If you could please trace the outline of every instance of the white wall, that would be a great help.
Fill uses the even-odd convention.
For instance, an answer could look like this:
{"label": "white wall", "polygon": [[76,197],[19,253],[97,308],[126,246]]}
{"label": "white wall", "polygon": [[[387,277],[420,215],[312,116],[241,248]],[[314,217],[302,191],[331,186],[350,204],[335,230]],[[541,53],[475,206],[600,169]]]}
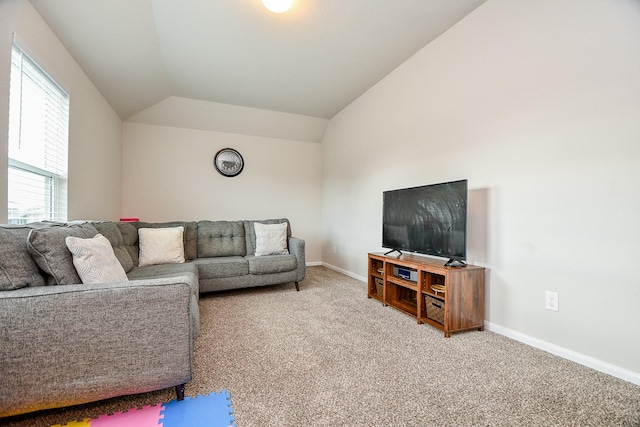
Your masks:
{"label": "white wall", "polygon": [[23,49],[70,94],[68,219],[119,219],[121,205],[121,156],[122,122],[64,47],[28,1],[24,0],[0,1],[0,101],[0,170],[0,205],[6,207],[0,210],[0,223],[7,223],[7,174],[8,95],[12,35],[15,31]]}
{"label": "white wall", "polygon": [[[640,250],[640,192],[640,2],[633,0],[539,0],[490,0],[405,63],[331,120],[323,144],[323,262],[362,277],[366,277],[366,253],[381,250],[381,206],[383,190],[468,178],[470,186],[468,261],[487,267],[487,320],[499,330],[566,351],[615,369],[619,375],[640,383]],[[545,290],[559,291],[559,312],[544,310]]]}
{"label": "white wall", "polygon": [[[137,217],[144,221],[261,219],[287,217],[291,222],[293,234],[306,240],[306,262],[317,262],[321,260],[320,220],[321,144],[230,133],[124,122],[123,216]],[[238,176],[231,178],[220,175],[213,166],[213,158],[219,149],[232,147],[240,152],[245,162],[244,170]]]}

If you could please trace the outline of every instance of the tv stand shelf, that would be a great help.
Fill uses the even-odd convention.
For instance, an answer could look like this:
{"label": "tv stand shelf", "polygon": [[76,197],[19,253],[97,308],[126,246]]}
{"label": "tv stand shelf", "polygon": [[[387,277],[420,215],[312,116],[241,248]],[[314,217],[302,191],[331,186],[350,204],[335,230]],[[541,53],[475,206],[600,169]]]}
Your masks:
{"label": "tv stand shelf", "polygon": [[[409,254],[396,254],[368,253],[368,298],[374,298],[417,319],[418,324],[425,323],[444,331],[444,336],[448,338],[452,332],[476,329],[484,331],[484,284],[485,268],[471,265],[464,267],[446,267],[434,260],[426,257]],[[398,268],[404,277],[400,277],[394,273]],[[415,272],[415,275],[407,275],[407,272]],[[416,281],[409,279],[415,277]],[[436,288],[437,292],[432,287]]]}

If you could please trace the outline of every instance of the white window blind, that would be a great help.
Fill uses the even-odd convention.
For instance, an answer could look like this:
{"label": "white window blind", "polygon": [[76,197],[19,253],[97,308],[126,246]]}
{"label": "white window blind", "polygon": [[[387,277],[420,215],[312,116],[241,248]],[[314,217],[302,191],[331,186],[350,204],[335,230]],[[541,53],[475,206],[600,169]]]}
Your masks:
{"label": "white window blind", "polygon": [[12,53],[10,84],[8,194],[8,223],[20,224],[43,220],[66,221],[67,165],[69,109],[69,97],[54,80],[50,77],[18,46],[14,43]]}

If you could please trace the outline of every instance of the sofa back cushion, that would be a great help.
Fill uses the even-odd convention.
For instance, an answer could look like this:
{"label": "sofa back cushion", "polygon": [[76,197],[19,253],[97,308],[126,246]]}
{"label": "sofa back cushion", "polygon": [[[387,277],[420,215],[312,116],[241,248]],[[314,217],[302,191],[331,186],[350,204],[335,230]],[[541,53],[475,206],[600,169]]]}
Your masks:
{"label": "sofa back cushion", "polygon": [[243,221],[213,221],[203,220],[198,222],[198,241],[197,245],[198,251],[198,257],[242,256],[246,255],[245,229]]}
{"label": "sofa back cushion", "polygon": [[119,229],[123,239],[123,243],[124,247],[132,260],[133,266],[137,266],[139,262],[138,230],[134,224],[130,222],[117,222],[118,229]]}
{"label": "sofa back cushion", "polygon": [[183,238],[184,242],[184,255],[187,260],[192,260],[197,258],[197,222],[193,221],[189,222],[181,221],[174,221],[170,222],[157,223],[143,222],[132,223],[138,228],[166,228],[183,226],[184,228]]}
{"label": "sofa back cushion", "polygon": [[41,286],[46,285],[45,278],[37,265],[29,253],[27,247],[27,238],[31,229],[30,227],[12,226],[2,226],[0,229],[0,291],[17,289],[29,286]]}
{"label": "sofa back cushion", "polygon": [[29,252],[37,264],[49,277],[49,284],[59,285],[74,284],[78,284],[82,283],[73,263],[73,258],[71,253],[67,248],[65,240],[68,236],[84,238],[91,238],[98,234],[97,230],[92,224],[86,223],[84,224],[57,226],[48,228],[36,229],[32,229],[28,235],[27,246]]}
{"label": "sofa back cushion", "polygon": [[123,236],[117,223],[108,221],[106,222],[97,222],[93,223],[98,232],[108,239],[113,249],[114,254],[119,262],[122,266],[125,272],[130,272],[134,265],[133,260],[125,245]]}
{"label": "sofa back cushion", "polygon": [[139,265],[139,250],[138,229],[143,228],[170,228],[182,226],[184,229],[183,237],[184,243],[184,255],[186,260],[191,260],[196,259],[198,255],[197,242],[197,222],[193,221],[174,221],[170,222],[157,223],[145,222],[118,222],[117,224],[123,238],[123,242],[126,249],[132,259],[134,267]]}
{"label": "sofa back cushion", "polygon": [[244,223],[246,238],[246,253],[249,255],[255,255],[256,245],[256,238],[254,222],[255,224],[257,222],[263,224],[272,224],[287,223],[287,239],[292,236],[291,229],[289,221],[287,218],[281,218],[279,219],[255,220],[245,220]]}

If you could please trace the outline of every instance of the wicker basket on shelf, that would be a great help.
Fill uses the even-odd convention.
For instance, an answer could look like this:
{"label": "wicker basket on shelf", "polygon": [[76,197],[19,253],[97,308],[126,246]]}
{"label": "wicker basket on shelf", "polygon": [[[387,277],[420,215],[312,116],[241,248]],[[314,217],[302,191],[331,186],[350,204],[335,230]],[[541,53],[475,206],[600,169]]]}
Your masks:
{"label": "wicker basket on shelf", "polygon": [[383,283],[384,283],[382,278],[380,278],[376,277],[375,280],[376,290],[377,294],[381,297],[383,296],[384,287]]}
{"label": "wicker basket on shelf", "polygon": [[430,295],[425,295],[425,303],[427,318],[435,321],[441,324],[444,324],[444,301],[440,299],[434,297]]}

